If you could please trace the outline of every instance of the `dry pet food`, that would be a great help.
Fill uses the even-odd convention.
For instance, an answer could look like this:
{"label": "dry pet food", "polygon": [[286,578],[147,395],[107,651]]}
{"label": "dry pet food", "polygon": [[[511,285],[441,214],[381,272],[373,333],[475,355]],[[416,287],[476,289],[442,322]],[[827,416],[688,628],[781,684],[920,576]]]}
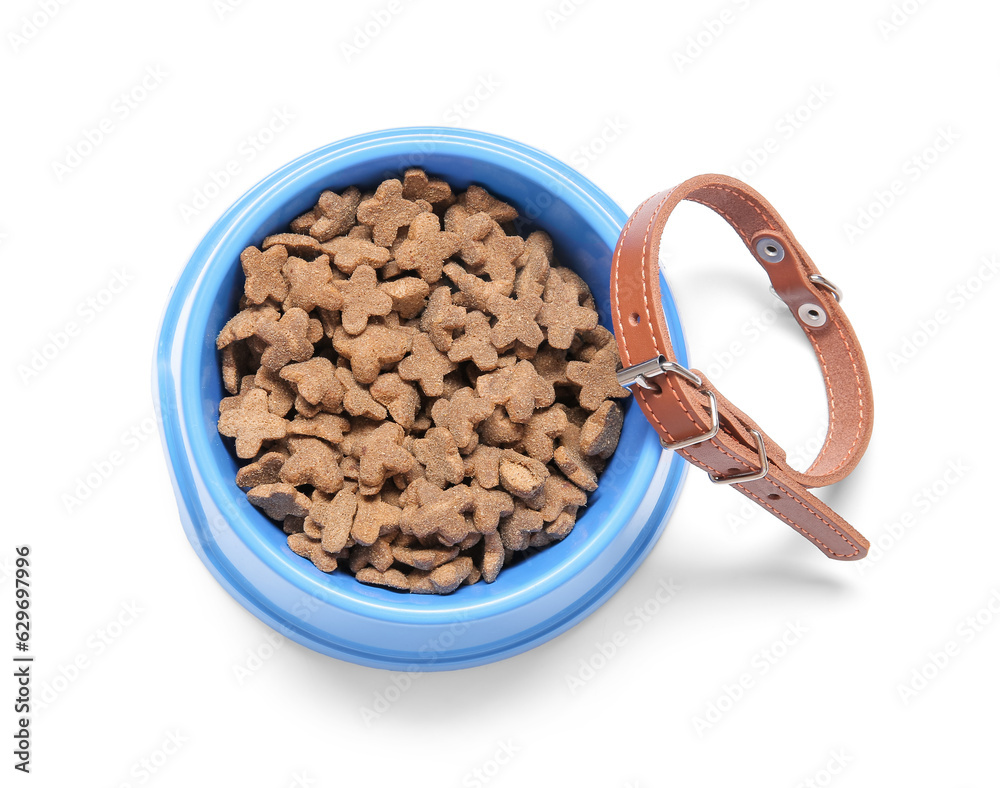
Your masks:
{"label": "dry pet food", "polygon": [[235,479],[251,503],[284,528],[290,549],[324,572],[344,571],[367,584],[413,593],[449,594],[464,584],[495,581],[501,570],[522,555],[566,538],[617,445],[623,422],[617,348],[610,333],[599,325],[593,297],[580,277],[554,260],[552,239],[539,230],[522,239],[511,231],[517,210],[477,185],[456,193],[449,184],[415,168],[365,194],[358,188],[322,192],[314,208],[292,221],[289,228],[240,254],[245,283],[241,306],[216,339],[227,396],[220,402],[218,427],[244,462]]}

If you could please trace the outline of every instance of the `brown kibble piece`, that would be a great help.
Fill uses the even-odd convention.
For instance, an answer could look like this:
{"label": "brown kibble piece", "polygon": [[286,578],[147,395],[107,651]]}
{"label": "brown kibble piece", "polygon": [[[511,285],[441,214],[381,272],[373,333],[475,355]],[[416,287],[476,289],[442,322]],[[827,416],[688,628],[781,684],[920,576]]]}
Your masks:
{"label": "brown kibble piece", "polygon": [[432,571],[429,576],[430,582],[437,593],[444,594],[452,593],[462,584],[472,571],[473,567],[472,558],[463,556]]}
{"label": "brown kibble piece", "polygon": [[290,484],[281,483],[258,485],[247,492],[247,496],[249,503],[263,510],[271,519],[281,522],[289,515],[303,517],[307,515],[309,510],[309,499]]}
{"label": "brown kibble piece", "polygon": [[484,313],[474,309],[465,316],[465,328],[464,333],[453,341],[448,352],[448,358],[454,362],[459,362],[471,360],[479,370],[488,371],[496,369],[498,365],[498,353],[491,340],[491,326],[488,318]]}
{"label": "brown kibble piece", "polygon": [[400,523],[401,531],[421,539],[435,533],[442,544],[450,545],[459,544],[474,527],[465,519],[465,514],[472,506],[471,491],[466,485],[456,485],[444,491],[425,479],[417,479],[408,486],[403,496],[404,508]]}
{"label": "brown kibble piece", "polygon": [[443,180],[430,179],[421,168],[410,168],[405,171],[403,182],[403,197],[409,200],[423,199],[432,204],[443,203],[448,204],[453,198],[451,186]]}
{"label": "brown kibble piece", "polygon": [[380,536],[384,536],[398,528],[401,514],[400,508],[384,501],[377,495],[368,496],[362,495],[358,497],[357,509],[351,530],[351,535],[355,542],[361,545],[373,545]]}
{"label": "brown kibble piece", "polygon": [[576,522],[576,513],[568,510],[559,514],[554,521],[545,526],[544,533],[552,538],[553,541],[558,541],[564,539],[572,530]]}
{"label": "brown kibble piece", "polygon": [[384,268],[391,258],[391,254],[389,250],[374,243],[365,234],[355,233],[356,228],[347,235],[335,238],[322,245],[322,250],[332,258],[333,264],[339,271],[349,275],[353,273],[359,266],[366,265],[374,269]]}
{"label": "brown kibble piece", "polygon": [[502,368],[496,371],[479,377],[476,384],[477,393],[495,405],[503,405],[512,421],[523,424],[529,423],[536,408],[550,407],[555,401],[554,387],[539,375],[530,361],[523,360],[518,362],[512,367]]}
{"label": "brown kibble piece", "polygon": [[297,416],[290,424],[288,428],[288,435],[309,436],[319,438],[335,446],[343,441],[344,435],[350,428],[350,422],[343,416],[326,413],[319,413],[311,417]]}
{"label": "brown kibble piece", "polygon": [[439,218],[433,213],[422,213],[414,219],[408,230],[407,238],[399,245],[395,255],[395,261],[401,270],[416,270],[422,279],[429,284],[434,284],[441,278],[444,262],[459,250],[461,241],[456,233],[441,230]]}
{"label": "brown kibble piece", "polygon": [[276,484],[280,482],[279,474],[282,466],[287,458],[286,454],[276,451],[272,451],[264,454],[253,462],[239,469],[236,478],[237,485],[242,488],[250,488],[268,484]]}
{"label": "brown kibble piece", "polygon": [[382,373],[370,387],[369,393],[374,400],[386,407],[393,420],[406,429],[412,428],[418,411],[421,405],[421,398],[415,387],[403,381],[396,372]]}
{"label": "brown kibble piece", "polygon": [[253,379],[255,387],[260,388],[268,392],[268,408],[270,412],[280,416],[286,416],[293,406],[295,397],[292,387],[273,370],[262,365],[257,371]]}
{"label": "brown kibble piece", "polygon": [[357,545],[351,549],[349,568],[356,573],[361,569],[369,565],[380,572],[388,572],[394,561],[393,550],[389,537],[380,537],[371,545]]}
{"label": "brown kibble piece", "polygon": [[333,274],[327,255],[322,255],[310,261],[297,258],[289,258],[284,268],[289,284],[287,295],[282,306],[286,312],[294,306],[309,312],[318,307],[328,311],[340,310],[343,304],[343,298],[340,290],[333,285]]}
{"label": "brown kibble piece", "polygon": [[479,486],[485,488],[494,488],[499,485],[499,464],[503,449],[498,447],[484,444],[479,444],[471,454],[465,458],[465,472],[466,476],[472,477]]}
{"label": "brown kibble piece", "polygon": [[618,443],[623,423],[624,412],[620,404],[611,400],[607,400],[592,414],[588,418],[581,429],[580,438],[580,447],[584,454],[607,459],[612,455]]}
{"label": "brown kibble piece", "polygon": [[357,217],[359,221],[371,227],[375,243],[388,248],[395,239],[399,228],[409,225],[421,212],[421,208],[414,202],[404,199],[402,195],[403,189],[402,183],[397,179],[390,179],[380,184],[372,198],[362,201],[357,208]]}
{"label": "brown kibble piece", "polygon": [[596,311],[579,305],[576,288],[562,277],[564,269],[554,269],[550,273],[544,289],[543,305],[537,314],[537,323],[546,329],[546,339],[551,347],[559,349],[568,349],[578,332],[593,330],[598,325],[598,316]]}
{"label": "brown kibble piece", "polygon": [[247,348],[241,344],[227,344],[221,351],[221,364],[223,384],[227,392],[235,395],[239,389],[239,385],[242,375],[240,370],[246,366],[244,362],[248,353]]}
{"label": "brown kibble piece", "polygon": [[413,339],[411,353],[399,363],[397,371],[402,379],[410,382],[418,381],[424,394],[431,397],[441,396],[444,392],[444,376],[456,369],[456,364],[436,348],[428,336],[418,333]]}
{"label": "brown kibble piece", "polygon": [[420,320],[420,329],[429,336],[436,348],[442,352],[448,352],[453,344],[453,332],[465,325],[466,311],[463,307],[452,305],[452,291],[445,285],[439,285],[431,294]]}
{"label": "brown kibble piece", "polygon": [[472,184],[459,200],[459,204],[470,214],[485,212],[495,221],[499,223],[514,221],[518,215],[517,211],[512,206],[493,197],[488,191],[477,185]]}
{"label": "brown kibble piece", "polygon": [[303,362],[289,364],[280,370],[280,378],[290,383],[298,395],[308,402],[314,405],[322,404],[331,411],[339,409],[343,399],[344,387],[336,377],[334,364],[327,358],[319,356]]}
{"label": "brown kibble piece", "polygon": [[413,456],[402,447],[404,432],[402,427],[392,422],[386,422],[377,428],[361,442],[360,446],[355,446],[353,452],[359,461],[359,479],[362,493],[377,492],[381,487],[387,477],[397,473],[405,473],[411,469],[415,462]]}
{"label": "brown kibble piece", "polygon": [[550,384],[554,386],[564,386],[570,384],[566,375],[566,370],[568,362],[566,352],[544,345],[538,352],[532,360],[537,373]]}
{"label": "brown kibble piece", "polygon": [[360,202],[360,191],[355,187],[349,187],[340,195],[328,190],[322,193],[314,210],[315,220],[308,229],[310,235],[322,243],[347,232],[355,222],[357,208]]}
{"label": "brown kibble piece", "polygon": [[426,469],[427,480],[443,489],[448,484],[459,484],[464,480],[465,474],[464,461],[460,455],[454,438],[449,430],[437,426],[428,430],[422,438],[413,441],[413,455]]}
{"label": "brown kibble piece", "polygon": [[262,248],[266,250],[279,246],[283,247],[285,251],[295,255],[311,257],[320,253],[320,247],[316,239],[306,235],[291,233],[282,233],[269,236],[263,241]]}
{"label": "brown kibble piece", "polygon": [[544,502],[539,508],[543,521],[550,523],[555,521],[563,512],[570,510],[575,514],[578,507],[586,505],[587,501],[587,494],[576,485],[556,473],[552,473],[546,480],[543,489]]}
{"label": "brown kibble piece", "polygon": [[484,553],[481,570],[483,580],[487,583],[494,582],[504,563],[505,557],[505,549],[499,533],[495,532],[484,535]]}
{"label": "brown kibble piece", "polygon": [[286,436],[288,423],[285,419],[271,413],[267,406],[267,393],[261,389],[254,389],[247,392],[235,407],[230,408],[220,414],[218,429],[221,434],[235,439],[235,445],[237,456],[243,459],[256,457],[264,440],[280,440]]}
{"label": "brown kibble piece", "polygon": [[584,454],[580,445],[580,438],[581,430],[571,423],[560,438],[560,444],[554,454],[554,460],[561,471],[574,483],[585,490],[592,491],[597,488],[597,473],[594,467],[593,459]]}
{"label": "brown kibble piece", "polygon": [[[261,357],[261,364],[277,371],[291,361],[305,361],[313,355],[314,347],[309,337],[310,329],[310,319],[304,310],[297,308],[289,309],[277,322],[264,321],[255,328],[255,335],[261,338],[267,346]],[[322,335],[322,330],[320,325],[320,335]]]}
{"label": "brown kibble piece", "polygon": [[484,309],[498,319],[491,331],[491,340],[498,349],[508,347],[518,341],[528,348],[536,349],[544,339],[544,334],[538,324],[536,317],[543,305],[542,299],[535,295],[518,296],[517,298],[510,298],[498,293],[488,298]]}
{"label": "brown kibble piece", "polygon": [[503,451],[499,465],[499,476],[501,486],[515,496],[526,499],[531,498],[540,491],[549,475],[549,471],[543,463],[509,449]]}
{"label": "brown kibble piece", "polygon": [[[572,346],[574,356],[577,360],[586,361],[590,361],[597,352],[603,348],[610,342],[614,342],[614,335],[600,324],[591,331],[582,332]],[[578,349],[576,346],[578,342],[582,342]]]}
{"label": "brown kibble piece", "polygon": [[[345,387],[343,402],[344,408],[351,416],[368,418],[376,421],[380,421],[386,418],[387,410],[375,400],[368,391],[357,383],[351,371],[342,367],[338,367],[336,373],[338,379]],[[357,428],[352,428],[352,435],[357,432]]]}
{"label": "brown kibble piece", "polygon": [[498,224],[485,213],[478,213],[470,216],[462,223],[460,233],[462,259],[474,269],[485,273],[501,288],[504,295],[508,295],[514,290],[515,270],[513,263],[522,253],[525,242],[518,236],[508,236]]}
{"label": "brown kibble piece", "polygon": [[555,438],[562,434],[569,425],[565,410],[562,406],[554,406],[546,410],[535,413],[527,424],[522,441],[524,451],[531,457],[541,462],[546,463],[552,460],[555,446]]}
{"label": "brown kibble piece", "polygon": [[596,411],[607,398],[623,398],[629,396],[629,391],[619,384],[616,377],[619,361],[617,350],[614,343],[610,343],[596,352],[590,362],[570,361],[567,366],[567,379],[580,387],[579,402],[587,410]]}
{"label": "brown kibble piece", "polygon": [[228,321],[218,335],[216,345],[218,349],[222,349],[234,342],[247,339],[253,336],[256,329],[261,322],[276,322],[279,318],[279,311],[269,303],[256,306],[251,306],[241,311]]}
{"label": "brown kibble piece", "polygon": [[486,419],[495,409],[491,402],[476,395],[472,389],[467,387],[459,390],[449,399],[438,399],[431,408],[431,415],[436,425],[448,429],[451,433],[460,449],[468,448],[475,435],[475,427]]}
{"label": "brown kibble piece", "polygon": [[[444,266],[443,271],[462,293],[454,298],[455,302],[467,307],[474,308],[494,314],[490,307],[493,300],[506,298],[503,287],[493,282],[488,281],[467,271],[464,267],[456,263],[449,263]],[[539,309],[542,303],[539,297]]]}
{"label": "brown kibble piece", "polygon": [[297,486],[310,485],[325,493],[335,493],[343,487],[344,479],[339,466],[340,457],[329,444],[319,439],[311,437],[290,437],[287,441],[291,456],[283,463],[280,474],[281,481]]}
{"label": "brown kibble piece", "polygon": [[416,277],[402,277],[395,280],[383,283],[380,287],[380,291],[392,298],[392,308],[403,320],[418,316],[424,310],[425,300],[430,291],[429,285],[423,279]]}
{"label": "brown kibble piece", "polygon": [[474,482],[470,485],[472,504],[473,522],[478,532],[484,534],[496,531],[501,518],[511,515],[514,510],[514,502],[512,496],[500,490],[493,490],[485,489]]}
{"label": "brown kibble piece", "polygon": [[372,567],[366,567],[359,570],[355,575],[357,580],[363,583],[392,589],[401,591],[410,590],[410,581],[403,573],[395,569],[388,569],[383,573]]}
{"label": "brown kibble piece", "polygon": [[373,383],[384,367],[403,359],[411,349],[412,341],[407,332],[382,325],[371,324],[359,335],[351,336],[342,328],[336,329],[333,341],[334,349],[346,359],[350,360],[351,370],[357,382],[367,384]]}
{"label": "brown kibble piece", "polygon": [[282,268],[288,257],[284,246],[276,246],[263,252],[252,246],[245,249],[241,254],[241,263],[246,279],[244,291],[247,300],[250,304],[259,305],[265,302],[269,297],[279,302],[284,301],[288,290],[288,285],[282,274]]}
{"label": "brown kibble piece", "polygon": [[491,414],[482,424],[480,431],[483,440],[495,446],[502,446],[519,442],[523,436],[524,426],[513,422],[503,407],[496,407]]}
{"label": "brown kibble piece", "polygon": [[417,549],[394,544],[392,548],[392,556],[397,561],[420,570],[430,571],[458,557],[459,547],[443,548]]}
{"label": "brown kibble piece", "polygon": [[392,298],[382,290],[378,284],[375,270],[369,266],[363,265],[357,267],[349,280],[338,282],[343,298],[341,318],[343,328],[348,334],[357,335],[364,331],[371,316],[385,316],[392,310]]}
{"label": "brown kibble piece", "polygon": [[504,548],[515,551],[527,549],[531,534],[539,532],[543,529],[544,524],[540,513],[528,508],[518,500],[515,504],[514,514],[503,519],[499,525],[498,532]]}
{"label": "brown kibble piece", "polygon": [[297,554],[310,559],[317,568],[324,572],[329,573],[335,571],[338,565],[337,557],[324,550],[320,541],[312,538],[304,533],[294,533],[288,536],[287,541],[289,548]]}
{"label": "brown kibble piece", "polygon": [[329,552],[336,554],[346,547],[357,508],[358,498],[355,493],[347,489],[341,489],[332,499],[322,496],[312,502],[304,525],[307,527],[311,525],[320,529],[323,546]]}
{"label": "brown kibble piece", "polygon": [[254,375],[247,375],[241,378],[239,392],[232,396],[222,398],[219,404],[219,412],[221,414],[231,409],[242,406],[245,399],[249,392],[257,388],[254,382]]}

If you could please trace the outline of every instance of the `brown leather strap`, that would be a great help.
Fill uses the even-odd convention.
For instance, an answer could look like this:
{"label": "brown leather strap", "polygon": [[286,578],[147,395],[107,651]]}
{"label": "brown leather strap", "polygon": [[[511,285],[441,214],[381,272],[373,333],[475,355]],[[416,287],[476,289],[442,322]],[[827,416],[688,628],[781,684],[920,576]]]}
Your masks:
{"label": "brown leather strap", "polygon": [[859,343],[838,302],[836,291],[821,275],[778,214],[755,190],[738,180],[722,175],[701,175],[650,198],[635,210],[622,232],[614,255],[611,276],[611,306],[617,341],[624,366],[631,367],[661,356],[668,362],[675,359],[660,301],[658,253],[662,231],[673,209],[682,199],[705,204],[728,221],[766,272],[776,293],[789,307],[815,349],[825,381],[829,408],[828,434],[818,457],[804,474],[788,467],[785,453],[759,426],[722,396],[700,371],[674,370],[669,363],[631,387],[639,405],[667,446],[711,435],[713,428],[713,410],[717,410],[719,427],[714,436],[679,449],[680,454],[718,480],[760,473],[763,462],[769,466],[763,478],[731,481],[732,486],[803,534],[832,559],[855,560],[867,555],[868,541],[821,501],[806,490],[842,480],[857,464],[869,443],[873,422],[873,399],[867,367]]}

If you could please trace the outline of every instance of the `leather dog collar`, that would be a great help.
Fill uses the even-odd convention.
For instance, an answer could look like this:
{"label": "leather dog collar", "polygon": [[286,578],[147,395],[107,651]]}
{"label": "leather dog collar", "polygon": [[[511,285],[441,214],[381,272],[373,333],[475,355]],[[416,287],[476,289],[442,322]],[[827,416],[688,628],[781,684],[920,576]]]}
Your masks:
{"label": "leather dog collar", "polygon": [[[807,489],[829,485],[849,475],[868,446],[873,424],[873,397],[866,363],[857,339],[839,303],[840,292],[822,276],[775,210],[754,190],[740,181],[723,175],[701,175],[650,198],[638,207],[622,230],[614,255],[611,273],[611,301],[615,335],[624,367],[618,374],[621,385],[631,387],[640,408],[660,435],[661,443],[708,473],[713,482],[732,486],[804,535],[830,558],[855,561],[867,555],[868,541]],[[815,348],[826,386],[829,412],[828,433],[819,455],[806,472],[789,468],[785,453],[760,427],[725,398],[701,372],[677,364],[660,302],[658,254],[661,234],[674,207],[684,199],[706,205],[725,219],[736,231],[770,279],[775,293],[785,302]]]}

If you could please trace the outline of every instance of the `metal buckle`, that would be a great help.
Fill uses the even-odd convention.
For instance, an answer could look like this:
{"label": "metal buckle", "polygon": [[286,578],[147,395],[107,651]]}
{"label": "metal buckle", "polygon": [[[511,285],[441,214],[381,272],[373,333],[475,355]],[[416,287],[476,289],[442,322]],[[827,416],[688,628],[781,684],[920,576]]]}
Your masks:
{"label": "metal buckle", "polygon": [[[840,288],[825,277],[819,274],[811,274],[808,278],[815,285],[826,290],[832,294],[836,302],[841,303],[844,294]],[[782,299],[772,285],[768,288],[773,296]]]}
{"label": "metal buckle", "polygon": [[676,362],[668,361],[663,355],[659,355],[654,358],[622,369],[617,371],[616,375],[619,385],[626,388],[635,385],[651,391],[657,387],[649,383],[648,378],[670,373],[678,374],[696,386],[702,386],[702,381],[699,376]]}
{"label": "metal buckle", "polygon": [[[619,384],[624,387],[636,385],[651,391],[657,387],[649,382],[649,378],[667,374],[677,374],[698,387],[703,385],[700,377],[685,367],[673,361],[668,361],[662,354],[654,358],[619,370],[616,374]],[[720,430],[720,422],[716,397],[711,390],[700,388],[699,391],[709,396],[711,426],[707,432],[701,435],[671,443],[659,439],[664,449],[676,450],[688,447],[714,438]]]}
{"label": "metal buckle", "polygon": [[764,478],[769,473],[769,462],[761,433],[755,429],[749,430],[755,438],[757,444],[757,448],[761,464],[759,469],[755,471],[723,477],[719,477],[709,473],[708,476],[713,483],[728,485],[735,483],[742,483],[754,481]]}
{"label": "metal buckle", "polygon": [[[720,431],[720,421],[716,396],[713,391],[704,388],[700,377],[685,367],[673,361],[668,361],[662,354],[654,358],[619,370],[616,374],[619,385],[626,388],[636,385],[651,391],[656,388],[648,379],[666,374],[677,374],[699,387],[699,391],[709,397],[711,426],[708,431],[698,436],[670,443],[660,439],[661,446],[666,449],[673,450],[681,449],[713,439]],[[761,463],[760,470],[724,477],[719,477],[709,473],[709,477],[713,483],[725,485],[754,481],[765,477],[769,471],[769,462],[761,433],[755,429],[750,429],[755,438]]]}

